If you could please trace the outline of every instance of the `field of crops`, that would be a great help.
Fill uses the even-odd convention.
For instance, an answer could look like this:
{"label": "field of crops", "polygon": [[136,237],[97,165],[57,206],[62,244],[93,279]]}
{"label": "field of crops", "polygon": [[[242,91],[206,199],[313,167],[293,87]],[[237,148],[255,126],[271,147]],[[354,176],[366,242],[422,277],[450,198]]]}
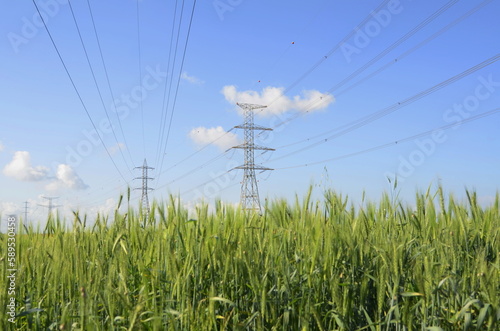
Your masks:
{"label": "field of crops", "polygon": [[[17,237],[17,316],[15,325],[9,322],[4,308],[7,303],[7,278],[0,277],[0,330],[285,330],[500,330],[500,197],[489,207],[480,207],[475,193],[468,192],[468,201],[460,203],[444,196],[439,189],[435,192],[417,194],[413,206],[401,204],[385,195],[376,203],[365,202],[362,206],[352,206],[346,198],[328,190],[321,201],[312,201],[309,195],[292,203],[277,201],[269,202],[262,215],[249,216],[237,209],[217,203],[215,212],[209,212],[208,206],[200,207],[192,218],[176,199],[152,205],[151,222],[144,222],[139,211],[129,208],[127,213],[116,212],[109,220],[100,216],[92,220],[76,214],[71,226],[65,226],[64,220],[50,219],[42,234],[22,224]],[[0,259],[6,260],[6,236],[2,234]],[[1,262],[2,275],[6,274],[6,263]]]}

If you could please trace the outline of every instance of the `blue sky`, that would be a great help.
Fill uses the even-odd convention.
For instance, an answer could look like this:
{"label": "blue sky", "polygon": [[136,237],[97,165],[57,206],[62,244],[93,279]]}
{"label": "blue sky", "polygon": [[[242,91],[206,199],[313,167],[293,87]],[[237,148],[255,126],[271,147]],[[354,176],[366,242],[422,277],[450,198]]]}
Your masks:
{"label": "blue sky", "polygon": [[[400,197],[410,203],[416,190],[442,184],[447,191],[462,198],[465,188],[475,189],[484,204],[490,202],[499,189],[500,64],[496,61],[500,48],[499,1],[325,1],[197,0],[189,31],[193,1],[155,1],[89,1],[105,63],[103,67],[87,1],[70,2],[99,88],[97,90],[67,0],[37,0],[37,4],[83,102],[83,106],[31,1],[16,1],[0,14],[1,77],[0,184],[0,213],[21,213],[24,201],[29,201],[29,219],[36,220],[46,216],[43,196],[58,196],[59,211],[66,215],[76,208],[89,213],[111,210],[121,192],[140,186],[138,166],[146,159],[152,168],[151,199],[179,193],[188,207],[201,198],[211,202],[217,197],[230,204],[239,202],[241,171],[225,172],[243,162],[241,150],[224,151],[243,140],[243,133],[233,128],[244,120],[235,102],[262,103],[269,107],[255,115],[257,124],[275,129],[270,136],[258,135],[256,143],[277,149],[273,152],[256,152],[256,162],[276,170],[258,175],[261,199],[288,198],[303,194],[312,183],[319,198],[323,189],[330,187],[359,202],[363,191],[373,200],[391,188],[386,177],[398,176]],[[376,120],[368,116],[389,108],[394,111]],[[86,110],[96,125],[106,148],[97,136]],[[434,129],[453,124],[457,126],[432,133]],[[141,191],[133,191],[132,197],[138,203]],[[351,127],[364,117],[366,125]],[[484,64],[459,77],[461,73],[480,64]],[[444,81],[442,88],[430,90]]]}

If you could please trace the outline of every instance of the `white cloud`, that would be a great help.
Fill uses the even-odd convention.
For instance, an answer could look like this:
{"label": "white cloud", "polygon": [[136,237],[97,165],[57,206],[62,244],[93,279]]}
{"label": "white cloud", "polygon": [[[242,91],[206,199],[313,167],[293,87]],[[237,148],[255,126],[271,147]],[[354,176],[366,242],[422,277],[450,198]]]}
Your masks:
{"label": "white cloud", "polygon": [[[79,211],[81,218],[84,215],[90,216],[89,218],[90,220],[95,219],[95,216],[99,213],[107,216],[114,212],[117,206],[117,201],[113,198],[108,198],[101,204],[95,206],[83,208],[77,203],[70,204],[72,203],[68,202],[64,203],[67,215],[71,215],[73,211]],[[124,204],[126,206],[123,202],[121,208],[123,212],[123,208]]]}
{"label": "white cloud", "polygon": [[97,210],[98,211],[93,213],[96,214],[97,212],[104,215],[108,215],[116,209],[117,205],[117,200],[116,202],[114,198],[108,198],[103,205],[101,205],[96,208]]}
{"label": "white cloud", "polygon": [[54,191],[60,189],[64,189],[64,188],[76,190],[83,190],[89,187],[87,186],[70,165],[63,164],[59,164],[58,167],[55,180],[47,185],[46,184],[46,189],[50,191]]}
{"label": "white cloud", "polygon": [[42,166],[38,166],[34,167],[31,165],[29,152],[25,151],[16,151],[11,162],[4,167],[3,171],[4,175],[23,181],[38,181],[43,180],[48,178],[49,168]]}
{"label": "white cloud", "polygon": [[34,181],[53,180],[45,186],[47,190],[54,191],[60,189],[65,189],[82,190],[88,187],[76,173],[71,166],[64,164],[59,164],[55,176],[49,174],[49,168],[41,166],[32,167],[30,153],[26,151],[18,151],[14,153],[13,160],[4,167],[3,172],[6,176],[14,178],[23,181]]}
{"label": "white cloud", "polygon": [[0,214],[3,216],[14,214],[18,213],[20,211],[20,207],[16,204],[12,202],[1,202],[0,205]]}
{"label": "white cloud", "polygon": [[231,132],[227,132],[220,126],[212,128],[198,127],[193,129],[189,132],[189,136],[196,144],[201,145],[205,145],[211,143],[216,146],[223,150],[225,150],[233,146],[240,144],[237,135]]}
{"label": "white cloud", "polygon": [[121,150],[125,150],[126,148],[125,144],[123,143],[118,143],[118,144],[113,146],[109,148],[109,152],[112,156]]}
{"label": "white cloud", "polygon": [[192,84],[199,85],[205,84],[203,83],[205,82],[196,77],[188,75],[187,72],[183,72],[181,75],[181,79],[182,79]]}
{"label": "white cloud", "polygon": [[223,86],[222,92],[228,102],[233,103],[250,103],[255,104],[266,105],[269,107],[257,112],[257,114],[265,116],[280,114],[294,110],[302,112],[311,112],[324,109],[334,102],[334,97],[330,94],[321,92],[314,90],[307,90],[302,92],[302,95],[297,95],[291,98],[284,95],[285,88],[281,87],[266,87],[261,92],[249,90],[245,91],[238,91],[234,85]]}
{"label": "white cloud", "polygon": [[1,153],[4,149],[4,146],[0,140],[0,151]]}

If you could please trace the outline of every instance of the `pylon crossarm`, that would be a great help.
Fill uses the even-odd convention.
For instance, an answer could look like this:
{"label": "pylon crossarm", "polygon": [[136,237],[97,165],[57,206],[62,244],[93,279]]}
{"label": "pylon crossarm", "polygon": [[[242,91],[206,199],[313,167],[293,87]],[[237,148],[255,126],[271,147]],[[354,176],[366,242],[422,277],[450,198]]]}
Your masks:
{"label": "pylon crossarm", "polygon": [[267,108],[267,106],[266,105],[262,105],[246,103],[237,103],[237,105],[243,109],[256,109]]}
{"label": "pylon crossarm", "polygon": [[243,124],[242,125],[238,125],[233,128],[246,129],[252,130],[269,131],[274,131],[272,130],[274,129],[265,127],[252,125],[250,126]]}
{"label": "pylon crossarm", "polygon": [[245,144],[238,145],[231,148],[236,149],[249,149],[260,150],[275,151],[275,149],[261,146],[257,145],[250,145],[250,146],[244,143]]}
{"label": "pylon crossarm", "polygon": [[267,170],[274,170],[274,169],[266,167],[259,166],[255,166],[243,165],[242,166],[238,166],[231,169],[230,171],[235,170],[241,170],[239,169],[248,170],[262,170],[260,171]]}

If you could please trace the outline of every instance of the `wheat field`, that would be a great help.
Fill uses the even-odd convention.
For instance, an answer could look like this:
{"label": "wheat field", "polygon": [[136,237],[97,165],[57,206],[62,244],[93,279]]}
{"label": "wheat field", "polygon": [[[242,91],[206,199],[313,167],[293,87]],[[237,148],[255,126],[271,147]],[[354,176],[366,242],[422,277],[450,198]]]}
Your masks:
{"label": "wheat field", "polygon": [[[72,220],[50,217],[44,230],[21,224],[17,235],[16,324],[9,323],[5,310],[0,309],[0,329],[5,330],[433,330],[498,330],[500,326],[500,198],[498,194],[490,207],[479,206],[476,192],[467,192],[467,201],[459,202],[439,189],[416,194],[412,205],[406,205],[384,194],[378,202],[363,202],[362,206],[353,206],[346,196],[327,190],[321,200],[313,200],[310,193],[292,202],[277,200],[268,202],[261,215],[247,213],[218,201],[212,213],[207,205],[198,206],[193,217],[174,196],[169,201],[153,203],[149,220],[145,220],[140,210],[130,205],[125,213],[117,211],[128,199],[122,198],[113,216],[75,214]],[[1,235],[1,260],[6,261],[6,235]],[[7,291],[0,291],[1,308],[7,305]],[[7,287],[7,277],[1,277],[2,289]],[[6,273],[4,261],[1,272]]]}

